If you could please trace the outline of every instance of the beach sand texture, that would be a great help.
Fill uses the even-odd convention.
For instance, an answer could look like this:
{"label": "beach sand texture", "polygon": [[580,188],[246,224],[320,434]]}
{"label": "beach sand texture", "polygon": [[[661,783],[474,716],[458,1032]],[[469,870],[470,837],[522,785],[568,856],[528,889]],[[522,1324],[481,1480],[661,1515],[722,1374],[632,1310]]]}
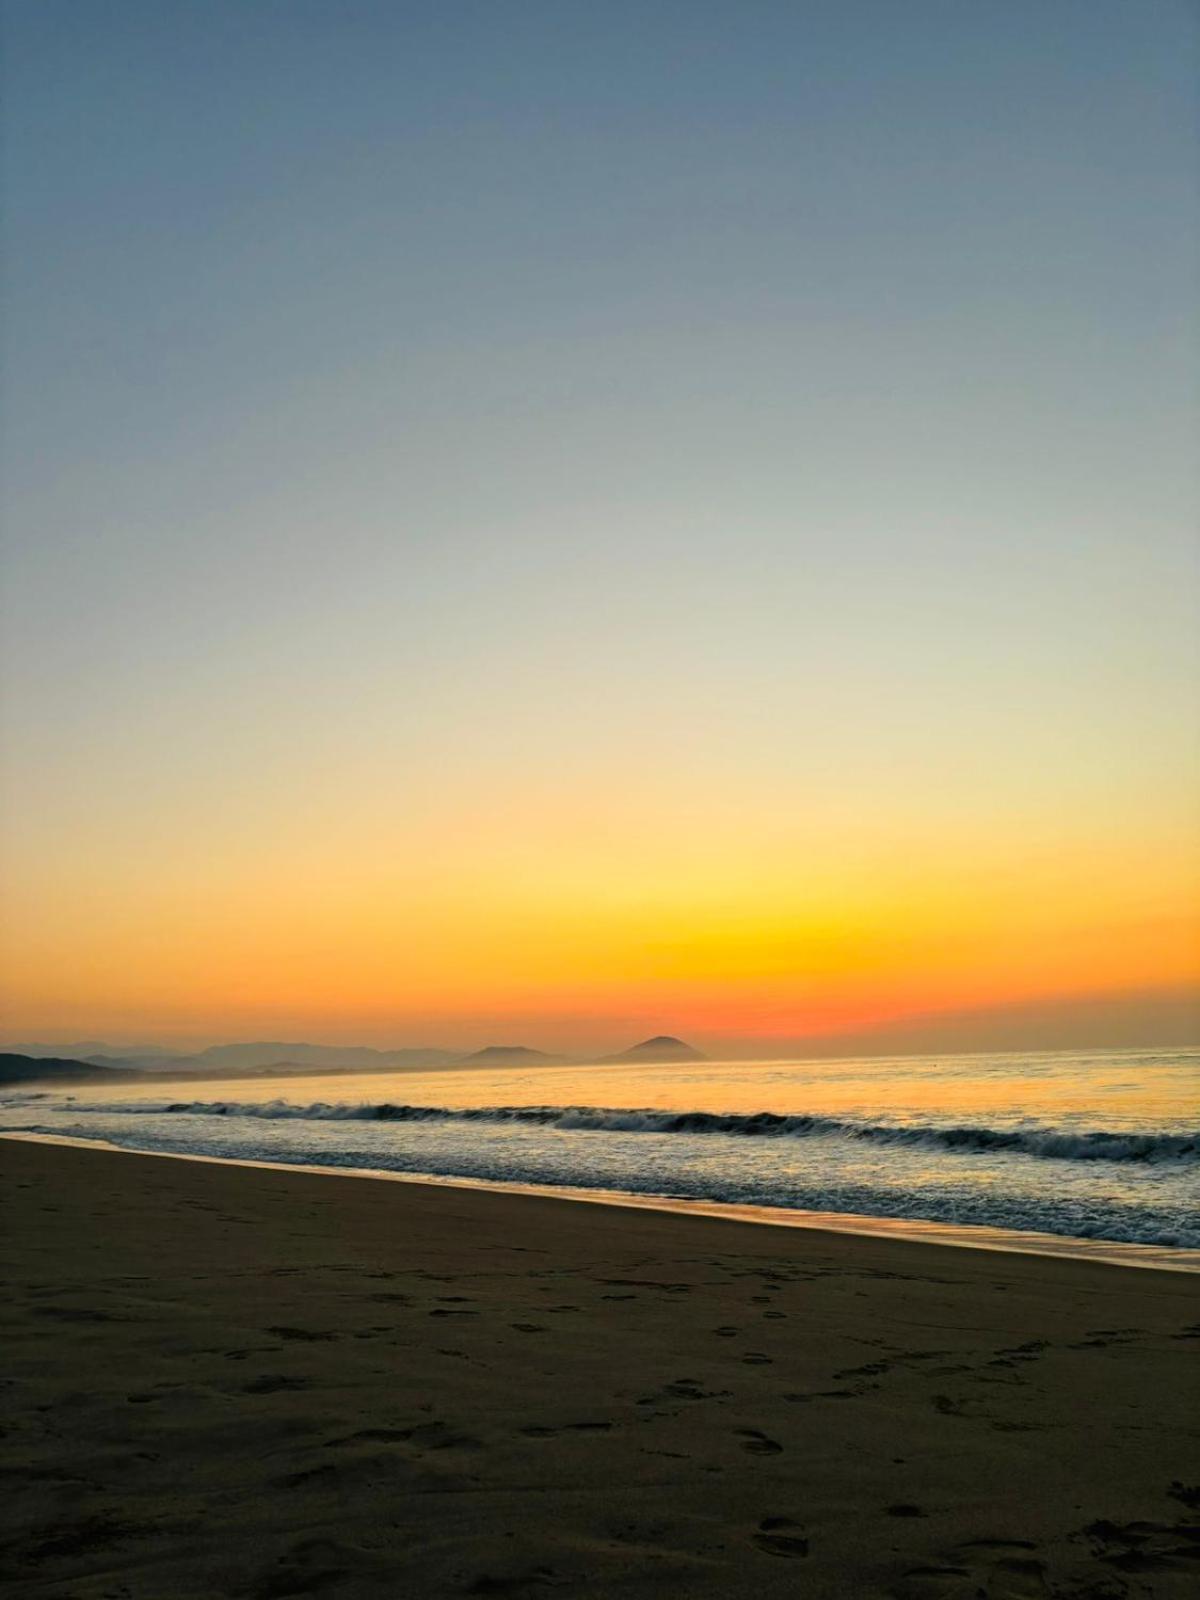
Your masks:
{"label": "beach sand texture", "polygon": [[168,1597],[405,1596],[896,1596],[900,1600],[1168,1597],[1194,1593],[1200,1553],[1200,1469],[1194,1427],[1200,1388],[1200,1282],[1194,1276],[721,1221],[435,1186],[364,1181],[0,1141],[4,1249],[4,1488],[0,1556],[7,1596],[164,1600]]}

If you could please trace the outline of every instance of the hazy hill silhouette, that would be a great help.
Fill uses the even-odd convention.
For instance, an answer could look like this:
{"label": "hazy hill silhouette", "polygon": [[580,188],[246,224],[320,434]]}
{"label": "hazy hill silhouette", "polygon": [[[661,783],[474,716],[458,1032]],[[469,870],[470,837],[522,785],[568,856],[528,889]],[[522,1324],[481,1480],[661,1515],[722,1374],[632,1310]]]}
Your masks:
{"label": "hazy hill silhouette", "polygon": [[246,1069],[292,1065],[305,1067],[356,1068],[370,1070],[440,1064],[454,1059],[454,1052],[433,1048],[408,1048],[381,1050],[363,1046],[318,1045],[301,1042],[256,1041],[213,1046],[188,1057],[173,1059],[171,1064],[185,1066],[190,1070],[202,1070],[208,1067]]}
{"label": "hazy hill silhouette", "polygon": [[490,1045],[458,1059],[456,1065],[476,1064],[483,1065],[495,1065],[546,1062],[563,1059],[533,1048],[517,1045]]}
{"label": "hazy hill silhouette", "polygon": [[702,1052],[676,1037],[663,1035],[654,1037],[641,1042],[624,1051],[601,1058],[603,1064],[631,1063],[667,1063],[677,1061],[704,1061],[709,1058]]}
{"label": "hazy hill silhouette", "polygon": [[47,1081],[66,1083],[90,1083],[132,1080],[144,1076],[135,1069],[111,1068],[75,1059],[46,1057],[35,1057],[13,1053],[0,1053],[0,1084]]}

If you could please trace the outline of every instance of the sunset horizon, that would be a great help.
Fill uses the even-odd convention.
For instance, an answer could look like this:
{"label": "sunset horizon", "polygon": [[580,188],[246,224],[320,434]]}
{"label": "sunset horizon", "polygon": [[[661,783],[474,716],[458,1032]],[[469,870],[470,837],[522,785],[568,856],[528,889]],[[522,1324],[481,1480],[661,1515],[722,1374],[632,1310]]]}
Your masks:
{"label": "sunset horizon", "polygon": [[716,1060],[767,1060],[922,1054],[940,1050],[956,1054],[1107,1049],[1176,1048],[1196,1043],[1198,1003],[1194,989],[1185,988],[1063,996],[1038,996],[988,1008],[904,1013],[806,1030],[782,1026],[775,1032],[740,1033],[714,1030],[706,1017],[693,1022],[645,1011],[613,1019],[506,1012],[483,1018],[437,1017],[386,1025],[367,1020],[361,1027],[306,1014],[249,1015],[222,1028],[201,1029],[190,1023],[143,1030],[112,1022],[99,1026],[33,1023],[22,1029],[7,1026],[0,1038],[0,1048],[16,1050],[29,1043],[67,1046],[78,1042],[150,1051],[157,1048],[185,1053],[236,1043],[275,1040],[350,1049],[365,1047],[376,1050],[431,1049],[465,1053],[498,1043],[526,1045],[543,1052],[587,1060],[661,1033],[685,1039]]}

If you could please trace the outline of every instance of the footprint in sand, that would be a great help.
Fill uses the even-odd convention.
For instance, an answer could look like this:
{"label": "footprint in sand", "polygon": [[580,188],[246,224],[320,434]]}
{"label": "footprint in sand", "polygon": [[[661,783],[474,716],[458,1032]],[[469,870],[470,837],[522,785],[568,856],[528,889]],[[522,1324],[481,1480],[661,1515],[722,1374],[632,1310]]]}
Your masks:
{"label": "footprint in sand", "polygon": [[851,1368],[838,1370],[833,1373],[834,1380],[843,1380],[854,1377],[878,1376],[888,1372],[891,1367],[891,1363],[885,1359]]}
{"label": "footprint in sand", "polygon": [[[1028,1539],[973,1539],[949,1550],[940,1558],[907,1570],[892,1593],[900,1600],[956,1600],[964,1594],[986,1595],[993,1600],[1042,1600],[1048,1593],[1045,1564],[1033,1554],[1037,1547]],[[1091,1585],[1069,1591],[1074,1595],[1113,1600],[1118,1590]]]}
{"label": "footprint in sand", "polygon": [[377,1427],[359,1430],[354,1433],[325,1441],[324,1448],[331,1448],[358,1443],[385,1443],[406,1442],[411,1436],[412,1429],[399,1429],[391,1427]]}
{"label": "footprint in sand", "polygon": [[725,1398],[730,1397],[731,1392],[727,1390],[705,1390],[698,1380],[685,1376],[672,1381],[666,1385],[663,1393],[666,1397],[701,1400]]}
{"label": "footprint in sand", "polygon": [[273,1374],[265,1374],[246,1385],[243,1392],[250,1394],[268,1394],[283,1391],[293,1391],[312,1387],[311,1380],[306,1378]]}
{"label": "footprint in sand", "polygon": [[748,1452],[761,1455],[773,1455],[782,1453],[783,1446],[760,1430],[752,1429],[739,1429],[738,1432],[744,1441],[742,1448]]}
{"label": "footprint in sand", "polygon": [[296,1488],[321,1484],[330,1485],[337,1481],[339,1475],[335,1466],[325,1464],[318,1466],[300,1470],[284,1475],[274,1480],[278,1486],[286,1488]]}
{"label": "footprint in sand", "polygon": [[950,1416],[965,1417],[969,1414],[962,1407],[968,1402],[945,1395],[939,1394],[932,1397],[931,1404],[940,1414]]}
{"label": "footprint in sand", "polygon": [[1194,1568],[1200,1545],[1200,1529],[1192,1522],[1161,1523],[1139,1520],[1119,1525],[1107,1519],[1101,1519],[1086,1526],[1077,1537],[1086,1542],[1094,1556],[1110,1567],[1129,1574],[1184,1572]]}
{"label": "footprint in sand", "polygon": [[482,1441],[473,1436],[459,1431],[440,1421],[433,1421],[407,1430],[407,1442],[424,1449],[434,1450],[457,1449],[473,1450],[482,1447]]}
{"label": "footprint in sand", "polygon": [[790,1558],[803,1558],[809,1555],[809,1539],[798,1531],[798,1526],[791,1518],[774,1516],[762,1519],[752,1541],[761,1552],[777,1557]]}

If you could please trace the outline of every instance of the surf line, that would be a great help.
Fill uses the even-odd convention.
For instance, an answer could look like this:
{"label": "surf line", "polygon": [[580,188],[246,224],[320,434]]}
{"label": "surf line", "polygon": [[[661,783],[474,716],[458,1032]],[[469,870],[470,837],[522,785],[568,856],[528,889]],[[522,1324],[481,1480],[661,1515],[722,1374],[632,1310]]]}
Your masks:
{"label": "surf line", "polygon": [[0,1132],[0,1139],[108,1152],[117,1154],[319,1176],[394,1182],[507,1194],[707,1218],[720,1221],[820,1231],[1009,1254],[1027,1254],[1118,1266],[1200,1273],[1200,1250],[1081,1238],[976,1225],[735,1204],[678,1197],[421,1173],[147,1150],[99,1139],[8,1130]]}

